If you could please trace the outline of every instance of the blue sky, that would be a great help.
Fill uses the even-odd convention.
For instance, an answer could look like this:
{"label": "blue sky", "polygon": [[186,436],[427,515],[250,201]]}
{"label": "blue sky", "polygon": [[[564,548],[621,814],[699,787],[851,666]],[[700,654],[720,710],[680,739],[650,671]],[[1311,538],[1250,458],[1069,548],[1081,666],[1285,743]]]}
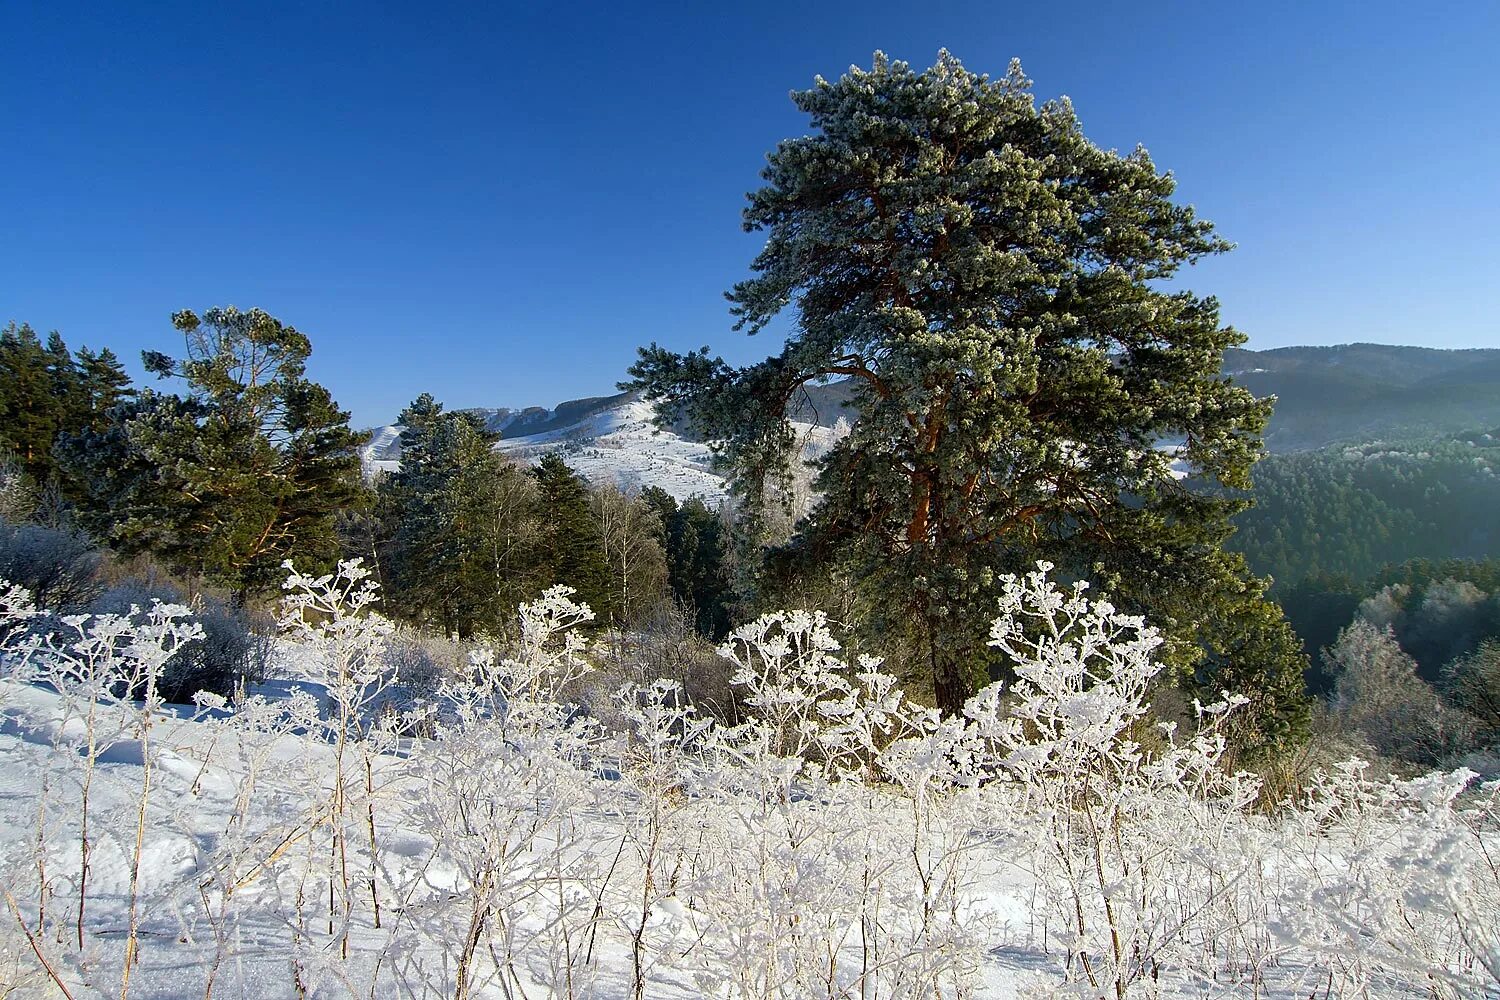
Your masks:
{"label": "blue sky", "polygon": [[1108,147],[1143,145],[1180,179],[1179,193],[1240,249],[1196,268],[1188,285],[1217,295],[1252,347],[1366,341],[1452,347],[1500,347],[1500,86],[1495,69],[1500,3],[1066,3],[576,4],[75,3],[8,0],[0,8],[0,318],[62,331],[70,345],[109,346],[136,364],[141,348],[179,349],[169,313],[224,304],[263,307],[313,338],[312,372],[363,425],[384,422],[417,393],[430,391],[453,406],[542,404],[610,390],[643,342],[712,347],[743,363],[780,346],[732,332],[722,292],[743,275],[760,239],[739,230],[739,209],[772,145],[807,128],[786,93],[869,60],[875,48],[926,67],[945,45],[972,69],[998,74],[1018,55],[1042,98],[1070,95],[1091,138]]}

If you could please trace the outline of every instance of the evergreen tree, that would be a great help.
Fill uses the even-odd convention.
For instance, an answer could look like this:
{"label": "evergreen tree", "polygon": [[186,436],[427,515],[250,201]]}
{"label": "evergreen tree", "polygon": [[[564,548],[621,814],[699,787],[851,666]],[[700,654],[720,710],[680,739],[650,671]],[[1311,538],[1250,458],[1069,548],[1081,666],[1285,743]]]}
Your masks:
{"label": "evergreen tree", "polygon": [[[1017,63],[998,81],[972,74],[947,53],[921,73],[877,54],[873,67],[792,95],[815,131],[777,146],[745,211],[745,227],[769,234],[750,277],[730,293],[739,327],[759,331],[790,306],[795,329],[779,356],[739,370],[701,351],[679,356],[652,345],[632,370],[633,387],[685,414],[706,438],[718,441],[751,513],[765,510],[790,468],[792,439],[785,408],[801,386],[836,377],[851,379],[857,422],[821,463],[818,501],[791,545],[814,557],[841,559],[892,631],[909,625],[920,635],[937,703],[951,713],[985,680],[985,641],[997,574],[1044,558],[1098,583],[1118,602],[1151,614],[1169,634],[1168,657],[1184,673],[1238,633],[1246,615],[1283,630],[1238,561],[1222,552],[1230,515],[1243,505],[1216,488],[1246,489],[1270,406],[1220,376],[1222,354],[1245,338],[1220,323],[1216,301],[1161,287],[1182,265],[1229,248],[1209,224],[1170,200],[1175,184],[1141,149],[1123,156],[1090,143],[1066,100],[1037,106]],[[1268,689],[1293,689],[1302,664],[1293,656],[1266,665]],[[1196,481],[1173,478],[1168,442]]]}
{"label": "evergreen tree", "polygon": [[548,581],[575,587],[577,600],[589,604],[602,622],[619,615],[602,538],[591,511],[589,492],[583,480],[554,452],[543,457],[533,472],[540,489],[539,505],[545,525],[543,545]]}
{"label": "evergreen tree", "polygon": [[729,568],[729,531],[722,518],[697,496],[688,497],[680,506],[673,497],[659,486],[651,486],[641,492],[641,500],[653,508],[662,525],[667,561],[667,582],[674,598],[693,609],[694,625],[700,633],[711,639],[722,639],[733,624],[730,617],[737,601]]}
{"label": "evergreen tree", "polygon": [[[280,563],[287,558],[325,565],[337,556],[336,514],[360,498],[358,445],[362,442],[325,388],[306,379],[304,366],[312,346],[304,335],[258,309],[243,312],[231,307],[207,311],[201,319],[189,310],[173,315],[173,324],[186,336],[187,354],[180,362],[156,351],[142,354],[147,368],[164,378],[181,378],[189,390],[185,397],[145,392],[138,399],[115,403],[107,427],[84,429],[59,444],[72,492],[79,500],[79,519],[92,533],[124,551],[154,551],[184,571],[206,575],[242,591],[274,586],[281,577]],[[108,374],[95,388],[105,398],[114,380]]]}
{"label": "evergreen tree", "polygon": [[108,421],[108,414],[117,404],[134,396],[135,391],[131,386],[131,381],[118,358],[108,347],[96,353],[84,347],[78,350],[76,358],[87,417],[87,425],[96,430],[102,429]]}
{"label": "evergreen tree", "polygon": [[37,484],[48,482],[52,472],[51,448],[63,418],[63,410],[54,381],[53,368],[58,360],[42,344],[35,331],[26,323],[19,326],[12,322],[0,334],[0,440],[12,453],[30,479]]}
{"label": "evergreen tree", "polygon": [[379,560],[388,590],[387,603],[393,612],[463,637],[508,626],[518,604],[542,590],[540,549],[541,535],[537,486],[531,477],[494,451],[495,435],[473,414],[448,412],[429,394],[423,394],[400,415],[402,450],[401,470],[382,478],[377,486],[376,523],[385,527]]}

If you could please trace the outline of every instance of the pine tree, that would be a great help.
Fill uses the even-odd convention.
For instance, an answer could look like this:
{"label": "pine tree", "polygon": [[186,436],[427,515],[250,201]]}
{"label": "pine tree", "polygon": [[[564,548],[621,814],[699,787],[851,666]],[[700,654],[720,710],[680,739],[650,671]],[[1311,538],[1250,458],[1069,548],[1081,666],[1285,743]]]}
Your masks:
{"label": "pine tree", "polygon": [[[1221,323],[1215,300],[1161,287],[1186,263],[1229,249],[1208,224],[1169,199],[1176,184],[1140,149],[1123,156],[1090,143],[1066,100],[1037,106],[1018,64],[997,81],[973,74],[946,52],[924,73],[877,54],[874,66],[792,95],[814,130],[777,146],[745,211],[745,228],[768,233],[750,277],[729,294],[739,326],[755,333],[791,307],[794,331],[778,357],[738,370],[702,351],[678,356],[655,346],[645,349],[629,383],[718,442],[751,514],[765,510],[792,466],[786,407],[801,386],[834,378],[851,379],[857,422],[821,463],[818,501],[791,544],[813,558],[837,558],[890,629],[916,631],[939,706],[953,713],[988,675],[985,640],[997,575],[1047,557],[1068,573],[1093,578],[1119,603],[1152,615],[1171,637],[1168,654],[1184,676],[1261,597],[1239,563],[1221,553],[1230,515],[1243,505],[1224,491],[1246,489],[1270,406],[1219,375],[1223,352],[1244,338]],[[1295,655],[1267,667],[1280,677],[1301,675]],[[1173,477],[1173,457],[1191,469],[1190,482]]]}
{"label": "pine tree", "polygon": [[600,621],[608,621],[619,613],[601,535],[590,509],[589,491],[583,480],[555,453],[548,453],[533,471],[540,490],[539,504],[545,524],[544,547],[548,581],[569,585],[577,591],[576,600],[589,604]]}
{"label": "pine tree", "polygon": [[502,629],[513,618],[517,605],[543,590],[540,547],[542,533],[535,480],[494,451],[495,435],[473,414],[448,412],[429,394],[423,394],[401,413],[402,468],[378,482],[375,521],[385,529],[379,559],[385,577],[388,605],[395,613],[460,636]]}
{"label": "pine tree", "polygon": [[732,626],[731,615],[737,600],[729,568],[729,533],[723,519],[699,497],[691,496],[679,506],[674,497],[654,485],[643,491],[641,500],[654,509],[663,527],[663,542],[666,552],[668,584],[675,599],[693,609],[695,628],[709,639],[721,639]]}
{"label": "pine tree", "polygon": [[83,426],[89,419],[89,401],[83,382],[83,373],[59,332],[54,331],[49,335],[46,347],[47,369],[57,415],[57,429],[59,433],[71,432]]}
{"label": "pine tree", "polygon": [[52,369],[57,360],[42,344],[35,331],[26,323],[19,326],[12,322],[0,333],[0,442],[14,454],[15,458],[32,481],[40,484],[49,481],[52,473],[51,449],[64,415],[62,403],[57,394]]}
{"label": "pine tree", "polygon": [[136,400],[124,399],[106,363],[94,365],[99,398],[118,398],[103,429],[87,428],[59,443],[58,451],[84,527],[124,551],[154,551],[183,571],[206,575],[244,592],[274,586],[281,578],[280,562],[291,557],[312,565],[329,563],[338,553],[334,522],[338,510],[358,500],[361,436],[348,427],[348,413],[337,408],[327,390],[304,377],[311,344],[304,335],[258,309],[243,311],[231,307],[207,311],[201,319],[189,310],[173,315],[174,326],[186,336],[187,354],[180,362],[156,351],[142,354],[148,371],[186,383],[186,397],[144,391]]}
{"label": "pine tree", "polygon": [[96,353],[83,346],[76,355],[82,390],[86,401],[87,425],[98,431],[107,424],[109,411],[122,401],[132,398],[135,393],[130,380],[117,356],[107,347]]}

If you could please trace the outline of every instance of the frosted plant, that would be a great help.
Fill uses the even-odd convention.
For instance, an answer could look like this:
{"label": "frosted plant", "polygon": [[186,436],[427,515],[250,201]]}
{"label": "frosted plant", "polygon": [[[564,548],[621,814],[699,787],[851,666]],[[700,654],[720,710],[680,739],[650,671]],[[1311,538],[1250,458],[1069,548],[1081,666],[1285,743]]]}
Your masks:
{"label": "frosted plant", "polygon": [[445,961],[435,966],[408,952],[392,956],[402,975],[446,995],[464,997],[489,988],[523,993],[539,982],[560,995],[574,996],[590,978],[583,957],[591,942],[603,877],[592,865],[598,830],[576,822],[576,814],[591,803],[600,736],[594,723],[560,701],[564,690],[590,669],[577,626],[593,619],[592,610],[569,599],[573,589],[556,586],[520,609],[521,638],[511,656],[497,657],[490,649],[473,652],[468,676],[446,682],[438,693],[447,710],[436,720],[437,741],[411,760],[407,824],[432,843],[431,863],[393,873],[393,894],[403,901],[399,932],[409,932],[436,948]]}
{"label": "frosted plant", "polygon": [[1443,997],[1469,996],[1500,985],[1497,943],[1500,939],[1500,883],[1492,859],[1496,790],[1487,785],[1472,805],[1461,808],[1459,797],[1476,776],[1465,769],[1408,779],[1371,779],[1365,761],[1353,760],[1315,779],[1302,808],[1289,815],[1280,833],[1280,854],[1290,861],[1295,875],[1282,886],[1276,932],[1312,956],[1331,982],[1350,992],[1366,991],[1392,979]]}
{"label": "frosted plant", "polygon": [[1182,731],[1150,720],[1156,636],[1142,621],[1036,572],[1007,580],[992,639],[1015,667],[1015,685],[985,688],[954,718],[911,704],[876,659],[847,657],[820,614],[777,612],[736,631],[724,648],[753,718],[735,727],[700,717],[674,681],[627,685],[616,694],[622,729],[610,734],[568,699],[591,664],[578,628],[592,616],[562,587],[521,608],[521,640],[502,654],[478,651],[468,672],[439,686],[425,722],[388,710],[393,674],[369,576],[354,562],[327,576],[292,575],[282,653],[314,683],[273,696],[202,698],[196,710],[162,706],[152,679],[194,629],[177,608],[70,620],[33,636],[25,596],[0,586],[3,663],[8,765],[25,770],[0,876],[12,934],[0,936],[0,961],[73,994],[156,989],[169,966],[174,992],[231,994],[255,962],[290,962],[287,990],[302,996],[653,996],[667,989],[733,998],[957,998],[983,995],[982,969],[1021,943],[1059,956],[1057,992],[1080,996],[1483,996],[1500,989],[1499,783],[1475,787],[1468,771],[1382,779],[1357,760],[1314,776],[1305,794],[1259,813],[1255,778],[1225,771],[1226,726],[1242,699],[1223,694]]}
{"label": "frosted plant", "polygon": [[926,731],[935,723],[935,713],[912,704],[898,687],[896,678],[881,671],[879,658],[861,654],[852,664],[839,656],[840,647],[823,612],[776,611],[732,631],[718,651],[735,666],[729,683],[745,690],[744,700],[763,729],[769,752],[784,756],[804,758],[832,772],[866,769],[890,742]]}
{"label": "frosted plant", "polygon": [[183,798],[176,825],[186,832],[198,827],[206,794],[228,803],[227,815],[213,838],[191,837],[194,844],[207,842],[198,855],[197,907],[214,950],[205,962],[204,997],[212,997],[224,966],[247,945],[241,930],[248,922],[252,935],[258,907],[265,905],[255,893],[269,882],[273,888],[292,848],[313,829],[326,800],[319,788],[301,780],[294,769],[277,768],[277,755],[302,734],[319,731],[322,706],[308,691],[299,691],[284,699],[270,700],[261,694],[240,700],[232,707],[210,702],[215,711],[200,721],[210,734],[199,755],[199,771],[188,796]]}
{"label": "frosted plant", "polygon": [[290,559],[282,565],[288,571],[278,622],[284,634],[301,645],[311,679],[322,684],[330,710],[318,729],[332,748],[332,774],[326,813],[315,817],[306,830],[310,838],[325,830],[331,840],[327,864],[326,934],[337,941],[339,958],[347,958],[357,883],[369,897],[373,925],[381,927],[381,906],[375,870],[378,854],[376,788],[374,758],[394,737],[389,718],[379,716],[385,695],[400,680],[383,655],[394,624],[369,609],[378,601],[378,585],[359,559],[340,561],[337,572],[314,577],[297,571]]}
{"label": "frosted plant", "polygon": [[[1060,591],[1047,577],[1052,565],[1044,562],[1026,576],[1002,578],[1001,616],[992,624],[991,643],[1008,657],[1017,679],[1005,698],[998,685],[981,692],[965,709],[970,725],[963,752],[972,773],[974,759],[992,755],[1018,787],[1021,807],[1036,818],[1035,875],[1049,900],[1065,952],[1067,978],[1122,996],[1136,983],[1158,981],[1167,958],[1186,959],[1178,950],[1194,933],[1194,918],[1203,916],[1184,896],[1187,886],[1210,877],[1237,883],[1246,857],[1234,863],[1192,839],[1197,824],[1215,813],[1238,817],[1255,796],[1253,780],[1221,775],[1218,765],[1226,747],[1221,722],[1244,699],[1231,696],[1212,706],[1198,706],[1200,731],[1180,746],[1171,727],[1164,727],[1165,750],[1148,755],[1136,733],[1149,712],[1148,691],[1160,668],[1151,658],[1162,639],[1140,617],[1122,614],[1106,601],[1089,602],[1084,581]],[[1176,825],[1159,821],[1165,807],[1174,810]]]}
{"label": "frosted plant", "polygon": [[[63,940],[62,919],[67,919],[67,935],[83,962],[92,856],[102,835],[115,839],[125,860],[127,884],[124,905],[124,944],[119,995],[128,996],[132,971],[139,962],[143,861],[148,830],[152,823],[153,794],[159,751],[153,738],[164,713],[159,685],[167,665],[182,647],[203,637],[185,606],[155,602],[149,610],[132,607],[127,615],[65,615],[57,628],[37,635],[14,635],[6,656],[11,680],[35,683],[57,694],[60,710],[44,731],[53,752],[42,766],[43,779],[37,803],[33,856],[38,892],[33,918],[28,919],[11,898],[13,914],[34,946],[49,933],[49,914],[59,921],[54,938]],[[130,803],[99,831],[93,824],[92,792],[99,761],[106,750],[127,740],[136,747],[142,776]],[[0,584],[0,621],[15,625],[36,616],[23,590]],[[49,873],[48,866],[66,836],[75,846],[60,872]],[[61,885],[72,890],[65,918],[48,904]],[[61,989],[60,971],[37,950],[37,956]],[[76,835],[63,829],[76,825]]]}
{"label": "frosted plant", "polygon": [[675,906],[682,864],[681,848],[688,835],[678,823],[697,795],[712,764],[717,741],[713,719],[700,717],[686,700],[680,683],[659,679],[648,686],[625,684],[616,694],[616,701],[629,727],[620,735],[621,774],[635,798],[635,807],[622,817],[621,851],[630,850],[633,882],[639,893],[624,902],[629,908],[624,923],[631,942],[632,996],[645,997],[648,972],[647,927],[660,908]]}

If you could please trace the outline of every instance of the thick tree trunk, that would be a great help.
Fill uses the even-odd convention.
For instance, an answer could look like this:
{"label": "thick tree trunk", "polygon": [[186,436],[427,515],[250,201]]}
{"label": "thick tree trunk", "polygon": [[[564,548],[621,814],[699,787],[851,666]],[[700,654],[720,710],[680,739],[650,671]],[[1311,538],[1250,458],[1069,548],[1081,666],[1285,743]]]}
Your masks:
{"label": "thick tree trunk", "polygon": [[934,635],[929,638],[930,667],[936,707],[946,716],[961,715],[966,702],[975,693],[972,688],[971,673],[966,664],[950,650],[938,649],[940,638]]}
{"label": "thick tree trunk", "polygon": [[961,715],[966,702],[974,694],[972,669],[965,659],[965,643],[946,633],[939,618],[929,605],[922,617],[935,705],[944,716]]}

